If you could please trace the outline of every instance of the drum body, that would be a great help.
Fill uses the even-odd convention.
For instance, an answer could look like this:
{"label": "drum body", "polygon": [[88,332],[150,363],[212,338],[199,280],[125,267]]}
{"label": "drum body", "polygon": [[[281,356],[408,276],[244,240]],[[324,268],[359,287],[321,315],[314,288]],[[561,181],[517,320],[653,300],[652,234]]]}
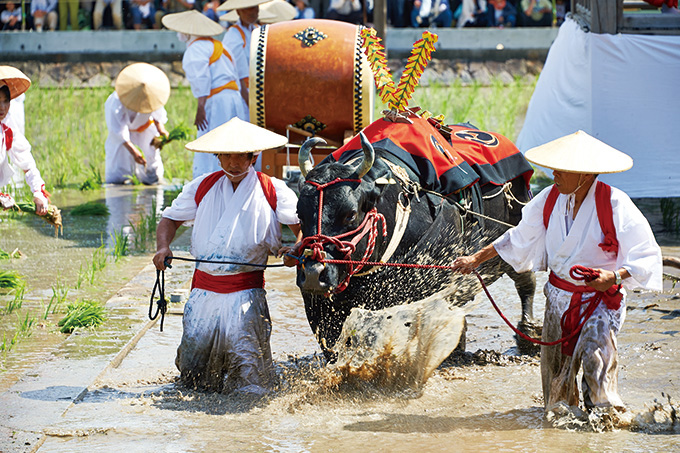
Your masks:
{"label": "drum body", "polygon": [[[292,126],[341,144],[347,130],[353,135],[372,122],[374,103],[373,75],[360,45],[359,26],[337,21],[318,19],[287,21],[260,27],[253,32],[250,53],[250,118],[252,123],[280,134],[287,135],[287,126]],[[300,134],[288,133],[291,143],[301,143],[306,137]]]}

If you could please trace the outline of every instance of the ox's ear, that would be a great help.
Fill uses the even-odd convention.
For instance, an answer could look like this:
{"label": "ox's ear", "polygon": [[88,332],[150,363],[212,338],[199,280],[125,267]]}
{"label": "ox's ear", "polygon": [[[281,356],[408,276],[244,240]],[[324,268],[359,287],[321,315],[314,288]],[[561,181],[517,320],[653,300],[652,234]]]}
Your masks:
{"label": "ox's ear", "polygon": [[387,188],[396,183],[392,177],[392,174],[388,166],[381,159],[377,159],[370,171],[363,177],[365,182],[362,187],[370,186],[370,190],[366,190],[362,208],[366,211],[368,211],[374,207],[380,199]]}

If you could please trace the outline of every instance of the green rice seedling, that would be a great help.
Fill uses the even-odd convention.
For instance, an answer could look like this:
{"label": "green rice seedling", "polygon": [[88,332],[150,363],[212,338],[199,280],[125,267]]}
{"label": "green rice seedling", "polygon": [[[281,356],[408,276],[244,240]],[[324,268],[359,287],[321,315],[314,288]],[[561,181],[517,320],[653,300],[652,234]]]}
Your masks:
{"label": "green rice seedling", "polygon": [[11,289],[19,288],[25,285],[25,281],[23,277],[15,271],[8,270],[10,271],[0,271],[0,288],[4,288]]}
{"label": "green rice seedling", "polygon": [[80,265],[77,278],[76,280],[75,289],[79,290],[84,282],[88,280],[88,273],[90,267],[89,262],[87,260],[84,267],[83,264]]}
{"label": "green rice seedling", "polygon": [[154,138],[152,142],[156,148],[161,149],[169,143],[173,141],[178,140],[184,141],[189,140],[192,136],[194,131],[193,127],[188,127],[182,122],[170,130],[167,137],[162,135]]}
{"label": "green rice seedling", "polygon": [[16,331],[11,339],[8,340],[6,333],[3,333],[3,340],[1,344],[0,342],[0,352],[7,352],[11,351],[11,350],[18,341],[20,332]]}
{"label": "green rice seedling", "polygon": [[122,226],[120,230],[115,230],[111,236],[114,243],[114,247],[112,253],[113,257],[116,263],[121,257],[129,254],[129,247],[128,235],[123,232]]}
{"label": "green rice seedling", "polygon": [[94,283],[96,273],[100,271],[106,267],[107,263],[107,255],[103,242],[98,248],[94,250],[92,258],[90,270],[89,275],[89,280],[90,284]]}
{"label": "green rice seedling", "polygon": [[82,300],[68,305],[66,316],[57,323],[62,333],[71,333],[75,329],[81,327],[97,327],[105,321],[105,310],[103,306],[96,301],[88,300]]}
{"label": "green rice seedling", "polygon": [[81,184],[79,189],[82,191],[100,189],[103,183],[103,181],[99,167],[98,169],[94,164],[90,164],[91,173],[83,183]]}
{"label": "green rice seedling", "polygon": [[70,214],[74,216],[105,216],[109,215],[109,208],[105,204],[94,201],[90,201],[76,206],[71,210]]}
{"label": "green rice seedling", "polygon": [[156,210],[156,200],[153,198],[151,205],[151,211],[148,215],[142,212],[139,219],[135,224],[129,223],[133,231],[133,243],[135,251],[147,251],[150,245],[155,238],[155,234],[158,220],[158,216]]}
{"label": "green rice seedling", "polygon": [[35,324],[36,318],[32,316],[31,317],[29,312],[26,312],[26,314],[23,318],[17,315],[18,320],[17,323],[17,331],[21,337],[29,337],[31,334],[31,330]]}
{"label": "green rice seedling", "polygon": [[55,282],[52,286],[52,291],[53,293],[49,303],[45,309],[43,319],[47,319],[47,318],[50,313],[53,314],[57,312],[62,304],[66,301],[69,292],[69,288],[61,281],[59,273]]}
{"label": "green rice seedling", "polygon": [[4,312],[6,314],[10,314],[16,310],[20,309],[23,305],[24,297],[26,289],[26,285],[22,283],[22,285],[14,289],[10,293],[14,294],[13,298],[8,301],[5,307]]}

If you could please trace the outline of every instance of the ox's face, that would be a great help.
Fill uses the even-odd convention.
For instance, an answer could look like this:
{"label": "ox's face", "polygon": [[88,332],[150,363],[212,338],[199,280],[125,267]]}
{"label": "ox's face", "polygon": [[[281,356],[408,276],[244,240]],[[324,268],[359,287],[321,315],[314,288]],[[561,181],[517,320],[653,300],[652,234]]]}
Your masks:
{"label": "ox's face", "polygon": [[[379,162],[358,182],[340,182],[330,185],[323,189],[323,205],[321,211],[321,232],[318,227],[320,192],[313,183],[324,184],[337,179],[358,179],[356,169],[352,166],[335,163],[321,165],[310,171],[305,180],[301,181],[298,213],[304,238],[320,234],[331,237],[336,237],[359,228],[368,212],[374,208],[382,195],[385,186],[375,184],[376,177],[387,172],[388,168],[384,163]],[[297,283],[303,292],[330,295],[347,276],[347,264],[320,263],[309,259],[298,270]],[[331,241],[323,243],[327,259],[347,259]],[[360,260],[366,248],[367,238],[363,237],[358,243],[350,259]],[[350,241],[354,237],[344,237],[342,241]]]}

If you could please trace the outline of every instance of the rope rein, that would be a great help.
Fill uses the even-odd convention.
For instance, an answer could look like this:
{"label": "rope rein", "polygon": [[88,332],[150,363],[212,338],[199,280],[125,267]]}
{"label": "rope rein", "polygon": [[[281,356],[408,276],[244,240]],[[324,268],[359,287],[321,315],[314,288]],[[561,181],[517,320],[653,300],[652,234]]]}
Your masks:
{"label": "rope rein", "polygon": [[[163,332],[164,318],[167,311],[168,302],[165,297],[165,280],[164,275],[165,271],[156,269],[156,278],[150,298],[149,313],[148,312],[149,319],[153,321],[160,315],[160,331]],[[166,268],[173,268],[169,261],[174,260],[201,263],[224,264],[258,267],[264,268],[275,267],[282,267],[286,265],[282,264],[259,264],[230,261],[222,261],[186,258],[173,256],[165,259]],[[155,313],[153,313],[155,295],[157,290],[159,297]]]}

